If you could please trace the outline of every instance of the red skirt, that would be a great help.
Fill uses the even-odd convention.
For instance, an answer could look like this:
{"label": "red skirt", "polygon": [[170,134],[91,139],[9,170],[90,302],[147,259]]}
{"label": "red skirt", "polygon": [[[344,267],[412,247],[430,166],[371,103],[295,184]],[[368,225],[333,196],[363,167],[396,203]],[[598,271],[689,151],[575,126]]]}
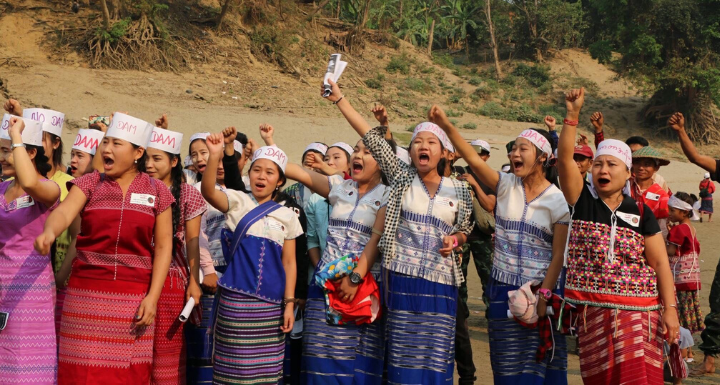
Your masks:
{"label": "red skirt", "polygon": [[58,384],[146,384],[150,381],[153,353],[154,324],[147,327],[136,327],[134,322],[136,313],[148,290],[148,284],[141,284],[125,281],[94,280],[85,278],[71,277],[63,306],[60,333]]}
{"label": "red skirt", "polygon": [[661,319],[658,311],[640,311],[620,310],[588,306],[586,312],[580,315],[578,322],[579,351],[581,374],[585,385],[592,384],[663,384],[663,364]]}
{"label": "red skirt", "polygon": [[186,289],[182,279],[171,273],[166,279],[157,307],[157,315],[155,319],[155,332],[153,352],[152,384],[186,384],[186,345],[184,335],[184,324],[177,319],[184,308]]}

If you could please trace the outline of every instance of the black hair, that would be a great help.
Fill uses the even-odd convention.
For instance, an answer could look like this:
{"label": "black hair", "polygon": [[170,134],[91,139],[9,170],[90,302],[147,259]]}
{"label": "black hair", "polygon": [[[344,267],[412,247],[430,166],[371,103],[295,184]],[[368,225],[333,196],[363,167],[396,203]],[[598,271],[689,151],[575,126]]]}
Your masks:
{"label": "black hair", "polygon": [[[188,154],[192,153],[191,152],[191,148],[192,144],[193,143],[198,140],[204,141],[202,142],[206,144],[205,139],[198,138],[190,142],[188,146]],[[195,172],[196,181],[201,183],[202,179],[202,175],[200,172],[196,171]]]}
{"label": "black hair", "polygon": [[[548,181],[554,184],[557,184],[558,176],[557,171],[554,167],[549,165],[549,160],[551,156],[554,152],[557,147],[555,142],[548,131],[544,129],[536,128],[531,128],[531,130],[535,131],[541,134],[551,145],[551,154],[547,154],[548,161],[541,164],[545,172],[545,176]],[[535,146],[536,154],[541,154],[542,150]],[[540,158],[537,155],[536,158]]]}
{"label": "black hair", "polygon": [[[143,153],[141,157],[142,158],[137,159],[135,163],[136,163],[136,167],[139,173],[140,172],[145,173],[146,171],[146,164],[148,156],[147,157],[147,152],[143,147]],[[131,145],[136,149],[140,148],[140,146],[133,144]]]}
{"label": "black hair", "polygon": [[244,133],[238,132],[237,133],[235,140],[239,142],[243,145],[243,147],[247,145],[248,144],[248,140],[247,136]]}
{"label": "black hair", "polygon": [[346,150],[341,147],[337,146],[331,146],[327,149],[329,150],[331,148],[337,148],[343,151],[343,152],[346,156],[347,162],[349,166],[350,162],[351,154],[346,151]]}
{"label": "black hair", "polygon": [[690,194],[690,197],[692,201],[692,204],[696,203],[699,199],[695,194]]}
{"label": "black hair", "polygon": [[180,226],[181,208],[180,196],[181,196],[182,185],[185,181],[185,177],[179,155],[174,154],[167,152],[165,152],[169,158],[171,164],[174,159],[178,159],[176,165],[172,167],[170,175],[172,184],[170,190],[175,200],[175,205],[172,206],[173,242],[173,255],[175,255],[177,246],[177,241],[176,236],[178,227]]}
{"label": "black hair", "polygon": [[53,167],[59,167],[62,165],[63,149],[63,144],[62,139],[58,136],[54,134],[47,132],[43,132],[49,136],[54,148],[54,144],[57,140],[59,142],[59,146],[53,150],[53,156],[51,160]]}
{"label": "black hair", "polygon": [[36,154],[34,160],[34,162],[37,172],[41,175],[46,178],[48,177],[48,173],[52,168],[51,164],[49,163],[49,159],[46,155],[43,146],[26,145],[26,149],[32,149],[36,150]]}
{"label": "black hair", "polygon": [[[694,202],[691,195],[687,193],[679,191],[673,194],[676,198],[692,206]],[[688,216],[688,218],[692,218],[693,214],[692,210],[683,210],[681,211],[685,211]]]}
{"label": "black hair", "polygon": [[490,152],[483,149],[483,151],[482,149],[479,155],[481,156],[488,155],[489,157],[490,153]]}
{"label": "black hair", "polygon": [[644,137],[638,136],[633,136],[629,138],[624,143],[628,145],[628,146],[636,144],[645,147],[649,146],[649,142]]}

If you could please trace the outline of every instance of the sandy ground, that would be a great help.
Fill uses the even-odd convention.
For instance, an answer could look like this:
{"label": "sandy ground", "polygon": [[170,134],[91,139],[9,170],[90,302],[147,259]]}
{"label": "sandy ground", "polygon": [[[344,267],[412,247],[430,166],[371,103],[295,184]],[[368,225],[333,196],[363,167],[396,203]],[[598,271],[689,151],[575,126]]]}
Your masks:
{"label": "sandy ground", "polygon": [[[0,40],[0,59],[12,58],[0,63],[0,103],[3,95],[18,99],[27,107],[35,106],[55,109],[66,113],[66,123],[63,135],[66,162],[78,128],[87,126],[82,118],[94,114],[108,114],[113,111],[127,111],[132,115],[151,122],[162,113],[170,115],[170,129],[182,132],[188,137],[194,132],[217,131],[232,124],[259,142],[258,125],[267,122],[276,126],[276,141],[288,154],[291,160],[299,161],[304,148],[311,141],[335,142],[344,141],[353,144],[359,139],[334,107],[317,96],[315,101],[301,98],[313,93],[304,89],[299,95],[284,89],[281,80],[278,87],[252,91],[277,94],[275,100],[282,100],[287,96],[288,102],[265,107],[261,110],[246,107],[248,95],[242,93],[227,103],[210,103],[205,96],[220,95],[232,85],[207,72],[182,74],[95,70],[76,64],[60,65],[50,62],[37,43],[42,36],[20,18],[0,18],[0,35],[13,34],[14,38]],[[474,359],[480,384],[490,383],[491,373],[487,329],[479,279],[471,266],[469,281],[471,315],[469,319]],[[474,121],[479,129],[462,132],[467,139],[484,138],[494,146],[489,164],[497,169],[506,161],[504,144],[530,125],[465,115],[459,122]],[[702,247],[701,266],[703,311],[708,312],[708,293],[718,259],[720,239],[711,235],[718,230],[717,222],[695,224]],[[703,171],[695,166],[677,160],[660,171],[674,191],[697,192]],[[607,73],[596,79],[615,98],[634,98],[633,93],[629,93]],[[578,357],[570,353],[568,377],[571,384],[581,384]],[[409,139],[406,129],[410,121],[392,121],[391,127],[400,141]],[[370,120],[371,103],[350,99],[357,108]],[[720,383],[720,374],[687,381],[688,384]],[[582,73],[583,63],[569,61],[567,71],[584,76],[594,75]],[[702,361],[702,354],[697,350],[696,361]],[[620,126],[623,120],[610,118]],[[237,85],[240,90],[246,85]]]}

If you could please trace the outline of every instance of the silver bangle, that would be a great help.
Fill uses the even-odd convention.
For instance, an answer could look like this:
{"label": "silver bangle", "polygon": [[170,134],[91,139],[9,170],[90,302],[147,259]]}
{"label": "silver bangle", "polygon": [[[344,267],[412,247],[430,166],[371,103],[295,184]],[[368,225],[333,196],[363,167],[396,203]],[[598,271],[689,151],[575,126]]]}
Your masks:
{"label": "silver bangle", "polygon": [[26,145],[23,143],[18,144],[14,143],[11,146],[11,150],[14,150],[16,148],[26,148]]}

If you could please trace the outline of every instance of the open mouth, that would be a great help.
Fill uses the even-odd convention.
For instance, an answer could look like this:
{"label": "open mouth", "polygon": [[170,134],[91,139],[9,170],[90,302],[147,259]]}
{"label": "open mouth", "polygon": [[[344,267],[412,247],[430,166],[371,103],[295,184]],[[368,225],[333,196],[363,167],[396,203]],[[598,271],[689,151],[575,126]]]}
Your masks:
{"label": "open mouth", "polygon": [[610,181],[609,179],[605,178],[600,178],[599,177],[598,182],[599,187],[606,187],[609,185]]}
{"label": "open mouth", "polygon": [[363,170],[363,165],[358,162],[353,162],[352,169],[353,174],[357,174],[362,172]]}
{"label": "open mouth", "polygon": [[255,183],[255,187],[259,190],[263,190],[266,186],[266,184],[260,182],[256,182],[258,183]]}
{"label": "open mouth", "polygon": [[418,158],[420,165],[426,165],[429,163],[430,159],[429,154],[425,153],[421,153]]}
{"label": "open mouth", "polygon": [[203,173],[205,171],[206,167],[206,165],[204,164],[200,164],[196,166],[196,170],[200,173]]}
{"label": "open mouth", "polygon": [[112,168],[114,164],[114,159],[113,159],[109,157],[103,157],[103,165],[106,170]]}
{"label": "open mouth", "polygon": [[516,169],[522,168],[523,164],[522,162],[516,161],[517,162],[513,162],[513,166],[515,170]]}

